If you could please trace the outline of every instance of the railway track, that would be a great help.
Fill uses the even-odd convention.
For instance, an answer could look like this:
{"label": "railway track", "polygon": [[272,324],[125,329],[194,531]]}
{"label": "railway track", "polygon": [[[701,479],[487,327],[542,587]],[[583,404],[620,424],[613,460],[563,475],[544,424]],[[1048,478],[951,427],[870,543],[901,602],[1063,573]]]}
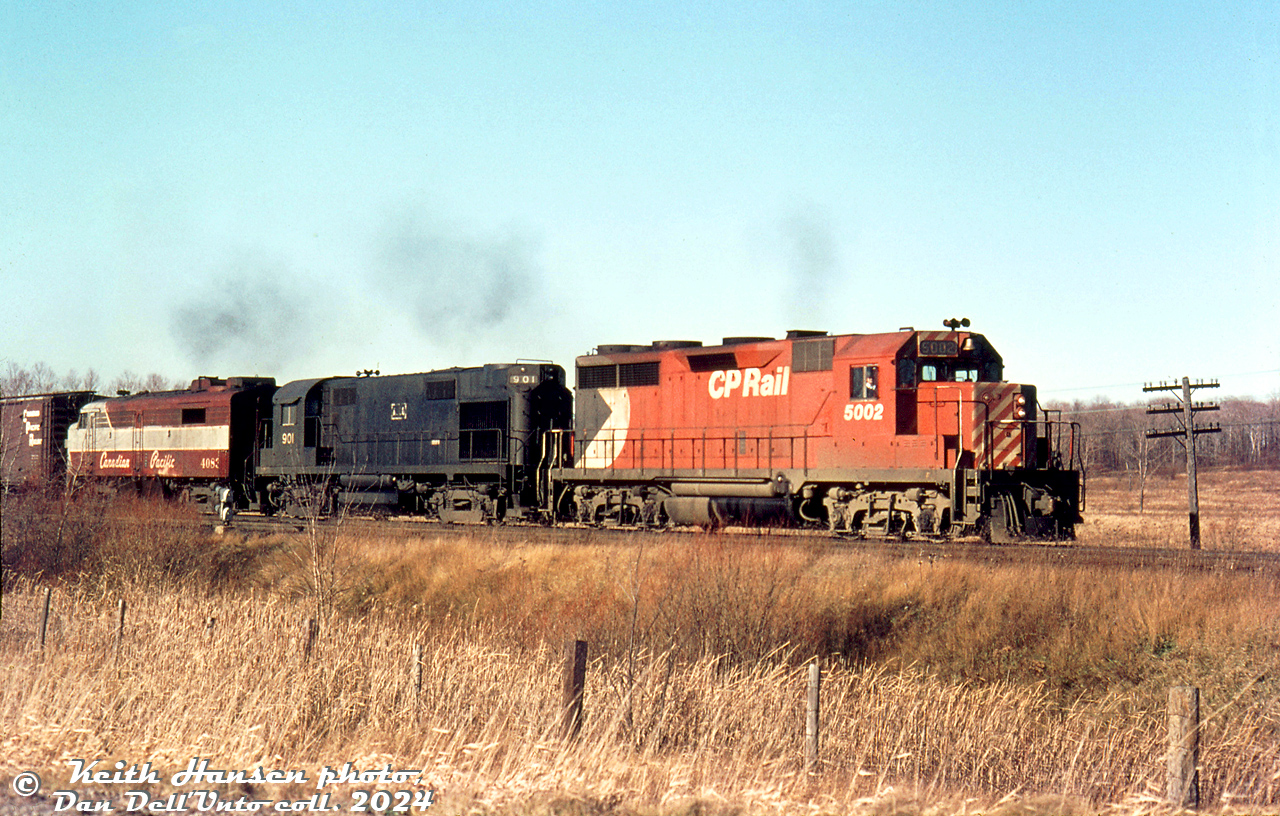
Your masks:
{"label": "railway track", "polygon": [[[780,543],[794,542],[886,558],[913,559],[931,564],[968,562],[1001,565],[1035,565],[1066,568],[1102,567],[1203,572],[1280,574],[1280,553],[1264,552],[1164,549],[1158,548],[1085,546],[1071,543],[991,545],[974,538],[950,541],[837,538],[823,531],[784,529],[750,529],[729,527],[715,534]],[[568,526],[550,528],[533,525],[507,525],[489,526],[448,524],[408,518],[375,519],[362,517],[319,522],[325,528],[339,523],[353,531],[406,537],[425,536],[481,536],[496,543],[525,544],[535,537],[541,542],[575,546],[596,546],[605,541],[617,541],[617,536],[691,536],[708,534],[696,528],[681,528],[659,532],[623,528]],[[213,529],[260,535],[305,532],[307,524],[304,520],[248,514],[237,516],[229,527],[210,523]]]}

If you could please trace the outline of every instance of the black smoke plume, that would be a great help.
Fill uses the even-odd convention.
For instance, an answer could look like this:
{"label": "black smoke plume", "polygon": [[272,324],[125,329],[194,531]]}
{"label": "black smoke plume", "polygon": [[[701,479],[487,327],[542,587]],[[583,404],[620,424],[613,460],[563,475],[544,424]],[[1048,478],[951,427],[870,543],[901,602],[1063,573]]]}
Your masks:
{"label": "black smoke plume", "polygon": [[[788,318],[796,323],[791,328],[827,329],[825,323],[838,311],[829,305],[830,298],[834,296],[840,273],[840,261],[835,238],[826,219],[811,213],[795,214],[784,220],[780,229],[784,243],[785,261],[789,277],[787,294]],[[824,325],[806,325],[815,321]]]}
{"label": "black smoke plume", "polygon": [[205,293],[175,310],[170,331],[189,358],[199,366],[231,365],[237,369],[230,374],[249,374],[275,371],[310,347],[312,328],[306,317],[309,298],[299,287],[287,287],[278,271],[249,269],[242,265],[237,269],[218,275],[206,284]]}
{"label": "black smoke plume", "polygon": [[419,219],[405,219],[386,232],[378,250],[381,289],[393,302],[410,307],[416,326],[425,338],[444,346],[455,345],[461,335],[470,332],[488,333],[511,328],[518,318],[530,315],[530,306],[540,299],[537,270],[530,244],[516,235],[484,238],[455,234]]}

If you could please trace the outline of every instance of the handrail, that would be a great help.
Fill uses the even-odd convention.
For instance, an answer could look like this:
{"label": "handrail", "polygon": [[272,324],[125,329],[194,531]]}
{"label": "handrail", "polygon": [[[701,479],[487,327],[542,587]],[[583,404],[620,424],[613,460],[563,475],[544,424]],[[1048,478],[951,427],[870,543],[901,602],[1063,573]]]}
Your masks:
{"label": "handrail", "polygon": [[[809,440],[819,438],[830,438],[830,434],[815,437],[808,428],[799,428],[780,436],[775,428],[762,429],[759,434],[741,435],[742,429],[692,429],[682,432],[670,428],[665,436],[655,437],[622,429],[602,429],[589,439],[575,439],[574,462],[580,467],[608,469],[675,469],[678,462],[686,467],[703,471],[721,469],[737,471],[743,469],[808,468]],[[622,466],[614,464],[625,450],[628,442],[633,444],[629,464]],[[607,465],[596,464],[601,460],[607,461]],[[786,450],[778,450],[785,443]]]}

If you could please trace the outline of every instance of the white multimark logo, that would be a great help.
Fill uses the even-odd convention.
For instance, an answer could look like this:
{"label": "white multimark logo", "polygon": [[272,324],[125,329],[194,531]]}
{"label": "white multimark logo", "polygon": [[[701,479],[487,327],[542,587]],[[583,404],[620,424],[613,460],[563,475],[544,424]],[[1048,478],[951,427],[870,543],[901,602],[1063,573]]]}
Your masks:
{"label": "white multimark logo", "polygon": [[790,370],[790,366],[779,366],[771,373],[764,373],[758,368],[723,370],[712,372],[708,382],[709,395],[714,400],[736,395],[744,397],[759,396],[787,396]]}

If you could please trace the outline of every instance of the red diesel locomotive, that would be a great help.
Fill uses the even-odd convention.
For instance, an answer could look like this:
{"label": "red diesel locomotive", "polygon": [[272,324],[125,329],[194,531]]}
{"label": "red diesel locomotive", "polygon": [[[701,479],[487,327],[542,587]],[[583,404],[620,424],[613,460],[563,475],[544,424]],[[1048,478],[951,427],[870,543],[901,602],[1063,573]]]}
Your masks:
{"label": "red diesel locomotive", "polygon": [[204,377],[193,381],[188,390],[144,393],[96,400],[82,405],[78,421],[68,430],[66,447],[71,473],[78,477],[101,479],[110,482],[125,481],[156,489],[166,495],[181,495],[214,508],[225,518],[238,498],[253,494],[257,464],[259,427],[271,417],[271,397],[275,390],[275,379],[246,377],[223,379]]}
{"label": "red diesel locomotive", "polygon": [[842,534],[951,536],[977,533],[994,541],[1071,538],[1080,518],[1081,488],[1075,425],[1053,421],[1037,406],[1035,386],[1003,382],[1002,358],[982,335],[961,330],[959,321],[948,321],[949,330],[830,336],[823,332],[792,332],[783,340],[754,337],[728,338],[717,348],[680,340],[643,346],[604,346],[578,360],[574,434],[552,432],[547,500],[550,513],[590,523],[680,524],[777,523],[821,524]]}

